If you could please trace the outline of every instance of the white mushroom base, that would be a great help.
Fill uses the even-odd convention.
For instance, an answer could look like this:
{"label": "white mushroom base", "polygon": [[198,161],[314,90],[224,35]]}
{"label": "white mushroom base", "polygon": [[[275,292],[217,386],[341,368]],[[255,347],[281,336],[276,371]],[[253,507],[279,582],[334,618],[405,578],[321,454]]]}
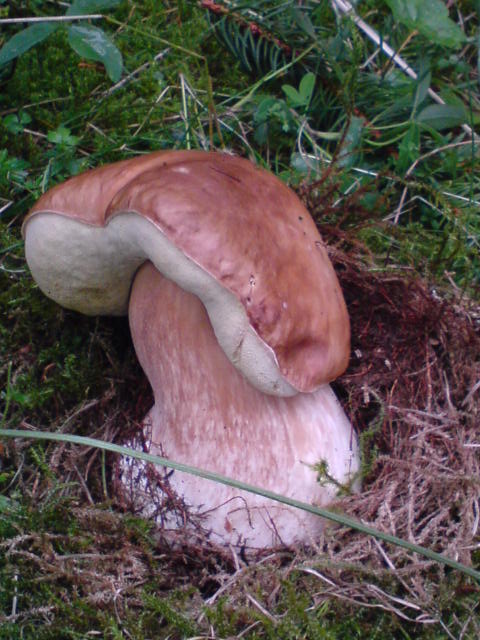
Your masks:
{"label": "white mushroom base", "polygon": [[[199,300],[159,274],[150,263],[142,267],[135,279],[131,295],[129,314],[133,340],[138,357],[154,391],[155,403],[145,423],[151,453],[240,480],[318,506],[325,506],[335,498],[337,491],[336,483],[320,484],[314,465],[325,461],[330,476],[341,484],[348,484],[358,470],[359,460],[355,434],[331,388],[327,384],[312,393],[283,398],[267,395],[256,389],[235,369],[219,346],[203,305]],[[176,471],[167,473],[169,486],[187,505],[191,514],[200,517],[201,526],[215,543],[258,548],[313,542],[325,524],[321,518],[256,495]],[[147,512],[149,495],[146,484],[137,486],[137,502],[145,505]],[[167,518],[166,526],[178,526],[175,520]]]}

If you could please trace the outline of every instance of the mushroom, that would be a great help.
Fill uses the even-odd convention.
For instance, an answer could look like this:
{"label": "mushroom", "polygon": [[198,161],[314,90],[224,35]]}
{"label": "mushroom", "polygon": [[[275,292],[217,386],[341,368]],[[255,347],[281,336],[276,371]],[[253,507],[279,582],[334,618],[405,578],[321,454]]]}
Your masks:
{"label": "mushroom", "polygon": [[[276,177],[246,160],[225,154],[196,151],[159,152],[90,170],[46,192],[33,207],[24,224],[26,259],[41,290],[64,307],[91,314],[128,314],[136,353],[153,389],[155,402],[144,423],[150,451],[323,507],[336,496],[335,484],[318,483],[317,463],[324,462],[337,483],[346,483],[358,471],[359,459],[355,433],[328,383],[342,373],[349,359],[349,320],[340,287],[315,223],[296,195]],[[201,520],[215,542],[262,547],[311,541],[323,527],[319,518],[269,500],[176,471],[170,474],[169,484]]]}

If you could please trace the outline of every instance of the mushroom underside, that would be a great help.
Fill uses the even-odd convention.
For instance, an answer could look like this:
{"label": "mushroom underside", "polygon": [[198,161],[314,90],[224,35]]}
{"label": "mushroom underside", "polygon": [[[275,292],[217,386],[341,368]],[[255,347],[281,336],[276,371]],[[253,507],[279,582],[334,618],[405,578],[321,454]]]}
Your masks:
{"label": "mushroom underside", "polygon": [[[256,389],[234,368],[219,346],[204,306],[196,296],[184,291],[147,263],[136,276],[131,293],[129,316],[132,335],[137,355],[154,391],[155,403],[144,424],[150,452],[240,480],[294,498],[321,506],[333,501],[337,491],[335,483],[319,484],[315,464],[326,462],[329,475],[342,484],[348,483],[358,470],[358,450],[354,432],[330,387],[325,385],[311,393],[284,398],[267,395]],[[204,530],[209,531],[214,542],[263,547],[312,541],[324,525],[320,518],[249,493],[176,471],[169,474],[168,483],[195,515],[200,515]],[[151,497],[140,485],[134,498],[148,513]],[[173,517],[167,525],[178,526]]]}
{"label": "mushroom underside", "polygon": [[[162,231],[149,221],[134,212],[119,213],[104,227],[88,225],[56,213],[36,213],[29,221],[25,248],[28,264],[39,286],[46,295],[65,307],[91,315],[121,315],[127,312],[131,284],[136,272],[145,261],[151,260],[157,269],[187,291],[194,291],[206,308],[218,342],[231,361],[253,385],[267,393],[283,396],[295,395],[296,389],[282,376],[272,349],[261,339],[251,326],[243,306],[229,290],[172,244]],[[62,252],[51,256],[57,246],[62,246]]]}

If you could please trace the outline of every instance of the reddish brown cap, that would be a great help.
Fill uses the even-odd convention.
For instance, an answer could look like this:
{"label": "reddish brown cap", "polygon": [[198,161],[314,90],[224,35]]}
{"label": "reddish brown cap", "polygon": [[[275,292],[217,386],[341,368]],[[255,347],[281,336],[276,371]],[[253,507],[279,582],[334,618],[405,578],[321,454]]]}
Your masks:
{"label": "reddish brown cap", "polygon": [[[71,179],[48,192],[33,207],[24,226],[27,244],[29,221],[37,215],[55,213],[86,225],[108,228],[116,218],[131,214],[145,218],[180,251],[233,295],[242,305],[254,331],[273,352],[282,376],[297,390],[310,391],[342,374],[348,362],[350,333],[348,316],[340,287],[323,242],[310,215],[293,191],[270,173],[256,167],[247,160],[218,153],[180,151],[156,153],[96,169]],[[51,260],[63,249],[57,245],[46,259]],[[48,293],[61,302],[48,285]],[[152,259],[148,254],[138,260]],[[81,267],[77,261],[75,271]]]}

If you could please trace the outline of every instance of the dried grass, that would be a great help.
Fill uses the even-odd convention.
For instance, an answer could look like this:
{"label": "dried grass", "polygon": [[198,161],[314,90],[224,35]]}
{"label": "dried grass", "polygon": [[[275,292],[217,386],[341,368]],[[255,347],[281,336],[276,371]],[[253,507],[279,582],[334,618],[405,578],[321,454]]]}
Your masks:
{"label": "dried grass", "polygon": [[[448,293],[428,284],[412,269],[379,263],[354,239],[337,227],[324,227],[322,231],[338,273],[350,312],[352,327],[352,356],[347,372],[336,384],[336,392],[342,396],[361,438],[365,476],[361,493],[341,500],[338,506],[347,513],[376,528],[444,554],[468,565],[472,564],[472,554],[480,550],[480,307],[452,283]],[[424,623],[442,623],[438,616],[436,602],[449,571],[438,565],[346,529],[327,529],[316,556],[306,563],[310,566],[324,567],[318,576],[325,588],[321,598],[333,596],[367,606],[380,606],[404,618]],[[387,594],[376,581],[387,575],[394,578],[397,587]],[[468,622],[478,631],[478,620],[472,615]]]}

